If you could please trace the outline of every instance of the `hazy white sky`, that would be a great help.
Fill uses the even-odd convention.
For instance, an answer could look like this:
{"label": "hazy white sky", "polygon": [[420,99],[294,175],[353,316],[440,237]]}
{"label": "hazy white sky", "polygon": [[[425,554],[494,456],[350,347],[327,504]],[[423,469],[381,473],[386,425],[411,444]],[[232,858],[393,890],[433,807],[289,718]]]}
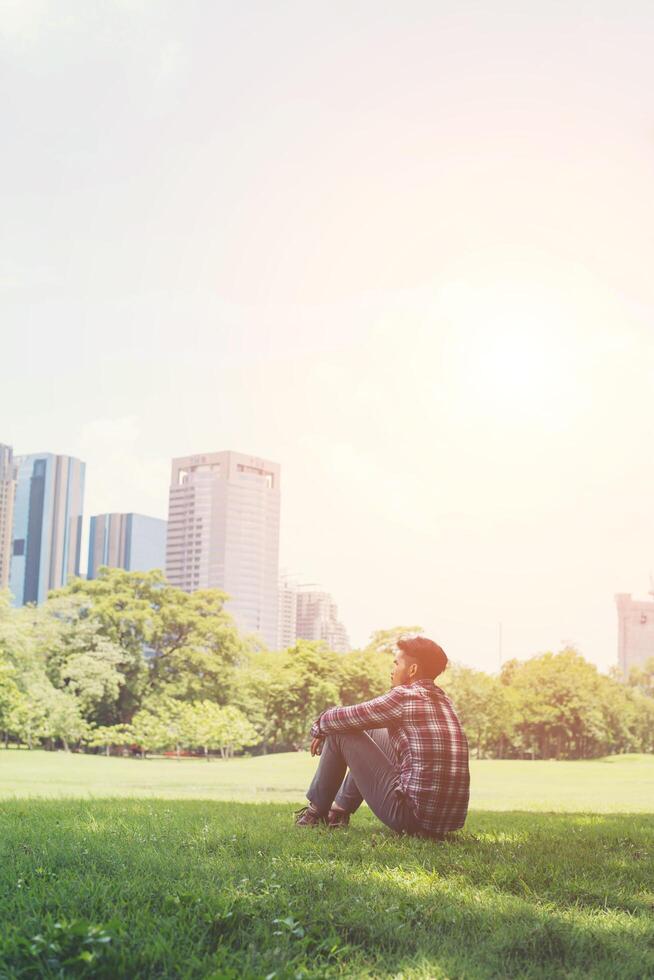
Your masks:
{"label": "hazy white sky", "polygon": [[497,623],[503,621],[503,655],[524,657],[571,641],[603,668],[616,661],[615,591],[646,592],[654,559],[654,331],[654,111],[653,6],[647,2],[374,2],[163,2],[159,0],[4,0],[0,5],[0,330],[0,438],[20,452],[48,450],[76,454],[87,461],[87,511],[134,510],[165,516],[171,456],[232,448],[278,460],[282,465],[282,564],[332,591],[354,642],[395,623],[420,623],[455,659],[492,671],[498,665]]}

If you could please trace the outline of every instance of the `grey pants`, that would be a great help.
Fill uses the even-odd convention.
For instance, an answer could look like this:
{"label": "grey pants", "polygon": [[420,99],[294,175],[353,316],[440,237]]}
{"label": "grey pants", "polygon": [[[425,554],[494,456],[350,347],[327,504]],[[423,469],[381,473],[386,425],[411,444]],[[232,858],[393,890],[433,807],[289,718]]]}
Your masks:
{"label": "grey pants", "polygon": [[397,832],[420,833],[411,807],[399,788],[399,767],[392,743],[386,729],[376,729],[371,731],[330,735],[325,738],[317,770],[306,796],[320,814],[326,814],[334,802],[351,814],[365,801],[378,819]]}

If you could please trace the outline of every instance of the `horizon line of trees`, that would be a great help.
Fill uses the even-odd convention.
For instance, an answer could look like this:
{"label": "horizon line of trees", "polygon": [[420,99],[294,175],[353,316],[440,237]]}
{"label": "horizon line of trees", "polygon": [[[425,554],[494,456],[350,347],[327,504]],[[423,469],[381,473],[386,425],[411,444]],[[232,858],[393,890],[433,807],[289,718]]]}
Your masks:
{"label": "horizon line of trees", "polygon": [[[397,638],[420,627],[402,627],[374,632],[366,649],[338,655],[320,643],[301,641],[287,651],[267,652],[256,638],[241,635],[224,607],[227,596],[214,589],[188,594],[167,584],[160,572],[132,573],[117,569],[102,569],[93,581],[74,579],[38,607],[11,608],[8,594],[0,592],[0,737],[6,748],[9,744],[107,752],[194,752],[226,758],[241,751],[270,752],[306,748],[310,724],[321,711],[334,704],[350,704],[373,698],[389,688],[392,652]],[[654,751],[654,658],[622,682],[614,671],[604,676],[573,647],[520,660],[507,661],[497,676],[452,663],[438,682],[452,698],[477,758],[591,758],[613,753]]]}

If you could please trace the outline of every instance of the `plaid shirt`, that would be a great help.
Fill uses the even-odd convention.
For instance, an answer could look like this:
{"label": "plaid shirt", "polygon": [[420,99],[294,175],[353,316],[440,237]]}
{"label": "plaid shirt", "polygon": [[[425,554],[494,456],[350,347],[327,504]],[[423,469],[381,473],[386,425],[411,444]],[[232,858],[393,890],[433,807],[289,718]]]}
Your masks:
{"label": "plaid shirt", "polygon": [[336,707],[324,711],[311,728],[312,737],[370,729],[387,728],[399,762],[398,790],[405,795],[421,828],[431,834],[440,834],[461,828],[466,818],[469,796],[468,743],[451,701],[431,679],[420,679],[409,684],[392,688],[389,692],[375,699],[352,706]]}

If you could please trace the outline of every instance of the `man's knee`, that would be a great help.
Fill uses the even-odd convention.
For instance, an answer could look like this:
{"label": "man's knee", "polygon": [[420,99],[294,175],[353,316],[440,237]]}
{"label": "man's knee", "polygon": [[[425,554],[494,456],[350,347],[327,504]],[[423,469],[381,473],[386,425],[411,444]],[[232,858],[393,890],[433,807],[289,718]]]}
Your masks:
{"label": "man's knee", "polygon": [[334,751],[342,754],[355,745],[365,739],[371,737],[364,732],[345,732],[343,733],[332,733],[326,736],[323,750]]}

